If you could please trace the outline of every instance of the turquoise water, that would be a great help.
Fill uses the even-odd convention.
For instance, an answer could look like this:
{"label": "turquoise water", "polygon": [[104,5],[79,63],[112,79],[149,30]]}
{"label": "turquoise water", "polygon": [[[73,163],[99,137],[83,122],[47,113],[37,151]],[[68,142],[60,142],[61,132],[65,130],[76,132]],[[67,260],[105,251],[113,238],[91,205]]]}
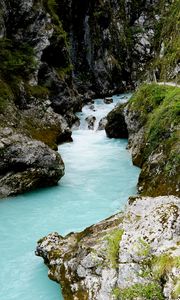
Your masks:
{"label": "turquoise water", "polygon": [[96,101],[95,106],[95,112],[93,112],[87,107],[83,108],[83,113],[79,114],[82,120],[80,129],[73,132],[73,138],[74,142],[61,145],[59,149],[66,166],[66,174],[60,182],[58,186],[39,190],[12,198],[6,199],[0,201],[0,300],[58,300],[63,299],[60,293],[59,285],[49,280],[47,276],[47,269],[44,265],[42,260],[34,255],[37,240],[41,237],[53,231],[57,231],[63,235],[71,231],[78,231],[117,212],[122,209],[127,201],[128,196],[136,193],[136,184],[139,173],[139,169],[132,165],[130,155],[126,150],[127,140],[122,140],[108,139],[103,131],[96,131],[86,130],[85,117],[91,113],[95,115],[98,120],[109,112],[117,102],[125,100],[121,97],[114,97],[114,104],[105,105],[101,100]]}

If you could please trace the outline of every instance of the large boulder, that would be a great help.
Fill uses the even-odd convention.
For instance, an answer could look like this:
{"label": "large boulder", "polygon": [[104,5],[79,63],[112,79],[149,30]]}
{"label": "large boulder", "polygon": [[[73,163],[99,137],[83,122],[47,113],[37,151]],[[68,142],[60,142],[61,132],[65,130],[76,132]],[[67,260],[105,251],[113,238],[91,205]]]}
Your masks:
{"label": "large boulder", "polygon": [[180,267],[179,263],[180,255],[179,247],[180,239],[179,233],[180,215],[180,199],[173,196],[155,197],[154,198],[146,197],[131,198],[127,207],[124,213],[120,213],[86,229],[82,232],[69,234],[64,238],[57,233],[53,233],[42,239],[38,243],[36,251],[37,255],[42,257],[49,268],[49,278],[61,284],[64,298],[66,300],[109,300],[122,299],[141,300],[148,299],[155,300],[160,299],[173,300],[179,300],[179,281]]}
{"label": "large boulder", "polygon": [[123,104],[122,104],[116,108],[107,115],[107,123],[105,127],[106,132],[108,137],[113,138],[128,138],[128,133],[127,126],[125,120],[124,113],[124,109],[125,105]]}
{"label": "large boulder", "polygon": [[33,140],[22,134],[18,134],[13,132],[11,128],[4,128],[0,133],[0,198],[21,193],[38,187],[51,186],[57,184],[60,179],[64,174],[64,164],[59,154],[48,147],[48,146],[41,142],[36,140]]}

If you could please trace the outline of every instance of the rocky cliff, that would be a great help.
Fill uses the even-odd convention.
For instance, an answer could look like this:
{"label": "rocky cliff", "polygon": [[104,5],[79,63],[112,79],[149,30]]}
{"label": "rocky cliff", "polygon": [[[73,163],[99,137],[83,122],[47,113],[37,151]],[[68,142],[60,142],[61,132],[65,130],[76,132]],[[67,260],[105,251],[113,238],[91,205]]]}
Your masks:
{"label": "rocky cliff", "polygon": [[[49,277],[62,285],[64,299],[105,300],[141,300],[180,299],[180,259],[179,244],[180,222],[179,191],[179,88],[148,84],[142,86],[134,95],[128,104],[124,104],[110,113],[107,118],[106,130],[109,137],[123,138],[129,137],[129,147],[134,163],[142,168],[138,185],[139,191],[144,197],[130,198],[125,211],[86,229],[80,233],[71,233],[65,237],[60,236],[57,232],[40,239],[35,253],[43,258],[49,269]],[[60,74],[66,81],[70,79],[77,92],[85,95],[85,100],[94,95],[101,95],[132,88],[144,79],[173,80],[179,82],[179,1],[105,1],[69,1],[58,3],[51,1],[46,2],[45,8],[52,17],[52,21],[55,26],[50,44],[43,53],[40,71],[41,85],[45,83],[47,78],[46,71],[51,64],[54,74]],[[61,23],[61,37],[60,42],[64,44],[64,65],[56,65],[55,59],[57,52],[52,52],[59,47],[56,42],[59,25]],[[50,100],[55,111],[61,114],[65,98],[61,102],[56,93]],[[53,96],[53,89],[49,94]]]}
{"label": "rocky cliff", "polygon": [[162,86],[155,84],[145,84],[137,91],[126,105],[121,105],[113,110],[107,117],[108,121],[106,128],[107,136],[118,138],[128,137],[128,147],[132,155],[133,163],[141,168],[141,173],[139,178],[138,187],[140,194],[151,196],[168,195],[175,195],[179,196],[180,192],[179,188],[180,184],[179,178],[180,170],[180,164],[179,160],[180,154],[179,136],[180,128],[179,126],[180,122],[180,109],[179,105],[180,97],[180,88],[166,86]]}

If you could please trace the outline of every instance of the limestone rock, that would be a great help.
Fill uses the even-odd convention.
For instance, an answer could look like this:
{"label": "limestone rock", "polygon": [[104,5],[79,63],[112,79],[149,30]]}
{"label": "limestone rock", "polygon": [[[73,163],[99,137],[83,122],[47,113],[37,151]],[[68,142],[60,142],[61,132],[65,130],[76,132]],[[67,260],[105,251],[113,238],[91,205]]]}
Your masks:
{"label": "limestone rock", "polygon": [[[180,252],[179,248],[180,238],[179,234],[180,230],[180,199],[173,196],[165,196],[156,198],[144,197],[137,197],[126,207],[125,211],[86,229],[80,233],[72,233],[63,238],[56,233],[52,233],[38,242],[36,254],[44,258],[45,263],[48,265],[50,278],[60,283],[63,291],[64,299],[108,300],[121,299],[165,299],[170,300],[175,299],[179,299],[175,292],[176,285],[179,281],[180,268],[179,266]],[[150,292],[151,298],[145,298]]]}

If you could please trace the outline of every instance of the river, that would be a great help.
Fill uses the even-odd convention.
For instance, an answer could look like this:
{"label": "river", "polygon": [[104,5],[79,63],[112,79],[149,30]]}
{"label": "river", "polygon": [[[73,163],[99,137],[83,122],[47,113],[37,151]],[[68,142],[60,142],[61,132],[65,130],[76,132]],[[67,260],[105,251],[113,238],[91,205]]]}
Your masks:
{"label": "river", "polygon": [[130,154],[126,151],[127,140],[108,139],[104,131],[88,130],[84,121],[87,116],[91,114],[96,116],[97,122],[95,127],[97,128],[98,121],[110,111],[117,103],[125,101],[129,97],[128,93],[123,95],[114,96],[112,104],[104,104],[103,100],[96,100],[94,106],[94,111],[87,106],[83,108],[83,112],[78,114],[81,120],[81,124],[80,129],[73,131],[73,143],[67,143],[60,146],[59,150],[65,163],[66,169],[66,173],[60,182],[58,186],[37,190],[32,192],[2,200],[0,200],[0,300],[58,300],[63,299],[61,295],[59,285],[49,280],[47,276],[47,269],[40,258],[36,257],[34,253],[37,240],[50,232],[55,231],[63,235],[73,231],[79,231],[90,225],[99,221],[117,212],[124,207],[129,196],[136,193],[136,186],[140,170],[132,165]]}

